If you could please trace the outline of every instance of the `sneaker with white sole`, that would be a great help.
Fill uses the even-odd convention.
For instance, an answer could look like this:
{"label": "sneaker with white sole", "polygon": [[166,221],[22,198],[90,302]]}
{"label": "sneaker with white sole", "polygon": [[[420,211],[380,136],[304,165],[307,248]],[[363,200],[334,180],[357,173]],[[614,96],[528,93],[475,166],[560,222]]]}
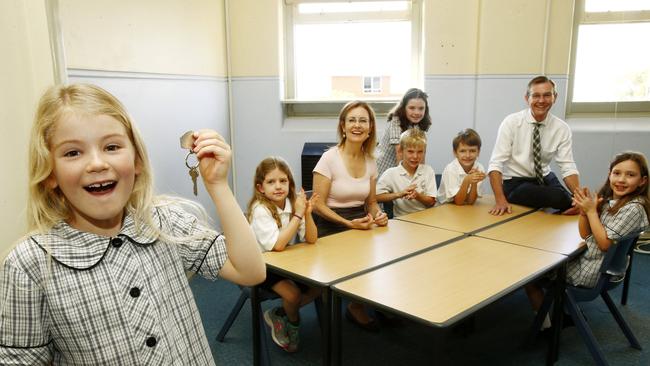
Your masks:
{"label": "sneaker with white sole", "polygon": [[280,347],[286,350],[289,345],[289,338],[287,332],[287,322],[286,317],[277,315],[276,310],[279,308],[275,308],[264,311],[264,319],[266,323],[271,329],[271,335],[274,342]]}

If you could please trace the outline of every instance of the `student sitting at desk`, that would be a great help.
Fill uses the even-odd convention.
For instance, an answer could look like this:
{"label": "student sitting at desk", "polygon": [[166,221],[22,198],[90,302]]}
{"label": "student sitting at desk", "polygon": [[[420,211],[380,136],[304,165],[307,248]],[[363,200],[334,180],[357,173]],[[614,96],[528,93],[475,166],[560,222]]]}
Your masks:
{"label": "student sitting at desk", "polygon": [[[567,270],[567,281],[570,285],[592,288],[596,285],[600,274],[599,270],[605,257],[605,253],[615,241],[625,236],[641,230],[649,225],[648,216],[650,216],[650,197],[648,187],[648,165],[645,156],[640,153],[626,152],[617,155],[610,165],[608,177],[605,183],[598,193],[591,193],[588,188],[576,190],[573,200],[579,209],[579,228],[580,236],[586,241],[587,249],[582,255],[568,263]],[[525,287],[533,309],[538,310],[541,306],[544,295],[541,287],[535,284],[530,284]],[[550,325],[547,320],[544,327]]]}
{"label": "student sitting at desk", "polygon": [[[313,203],[319,199],[318,194],[313,194],[309,201],[306,197],[304,191],[296,192],[295,183],[288,164],[280,157],[269,157],[261,161],[256,169],[254,180],[253,196],[248,205],[249,221],[262,251],[282,251],[289,245],[296,243],[296,239],[312,244],[317,240],[318,232],[312,216]],[[260,286],[272,290],[282,298],[282,306],[267,310],[264,314],[265,321],[270,328],[273,341],[286,352],[297,352],[299,344],[299,326],[300,322],[299,309],[314,300],[320,293],[320,289],[300,284],[274,273],[268,273],[266,279]]]}
{"label": "student sitting at desk", "polygon": [[424,157],[426,146],[426,134],[419,129],[409,129],[401,134],[398,148],[403,159],[398,166],[387,169],[380,177],[376,189],[378,202],[394,201],[394,210],[395,216],[400,216],[425,209],[434,205],[436,201],[436,193],[437,189],[434,170],[429,166],[421,163]]}
{"label": "student sitting at desk", "polygon": [[480,153],[481,143],[481,138],[475,130],[469,128],[462,131],[453,139],[452,143],[455,159],[447,165],[443,171],[440,187],[438,193],[438,201],[441,203],[452,202],[458,205],[473,204],[480,194],[482,182],[486,176],[484,167],[477,160]]}

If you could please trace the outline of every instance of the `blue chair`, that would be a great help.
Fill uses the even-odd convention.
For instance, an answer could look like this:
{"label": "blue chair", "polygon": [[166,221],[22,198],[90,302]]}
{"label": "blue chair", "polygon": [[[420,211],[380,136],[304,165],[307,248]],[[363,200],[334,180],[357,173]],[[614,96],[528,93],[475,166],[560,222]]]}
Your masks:
{"label": "blue chair", "polygon": [[[617,287],[622,283],[627,271],[630,255],[641,233],[637,232],[620,239],[611,245],[606,254],[600,269],[600,276],[594,288],[586,288],[567,285],[564,294],[564,305],[576,326],[579,333],[585,342],[597,365],[608,365],[603,353],[588,324],[578,304],[595,300],[599,295],[603,299],[612,315],[623,332],[632,347],[641,350],[640,344],[609,295],[609,291]],[[531,331],[536,335],[539,331],[542,322],[549,310],[553,299],[553,291],[548,291],[542,306],[538,312]]]}

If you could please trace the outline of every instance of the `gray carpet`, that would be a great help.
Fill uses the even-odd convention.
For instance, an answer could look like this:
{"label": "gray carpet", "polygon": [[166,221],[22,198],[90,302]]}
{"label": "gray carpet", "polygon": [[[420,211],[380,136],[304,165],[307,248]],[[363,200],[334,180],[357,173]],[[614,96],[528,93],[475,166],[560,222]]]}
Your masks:
{"label": "gray carpet", "polygon": [[[518,290],[476,313],[474,330],[469,332],[463,327],[453,327],[449,329],[435,329],[409,321],[397,328],[384,327],[380,333],[374,334],[361,331],[343,319],[343,365],[545,365],[546,339],[540,339],[530,348],[524,348],[522,344],[533,318],[524,290]],[[644,349],[640,351],[631,348],[601,299],[583,305],[584,313],[610,364],[615,365],[650,365],[650,255],[636,254],[634,261],[631,289],[627,307],[618,306]],[[195,276],[190,282],[217,365],[252,365],[252,340],[250,302],[246,303],[222,344],[215,340],[217,334],[239,295],[239,287],[225,281],[211,282]],[[289,354],[275,346],[269,338],[271,362],[276,365],[321,365],[320,335],[314,305],[308,305],[301,310],[301,350],[294,354]],[[558,365],[590,365],[594,362],[576,329],[572,327],[563,330]],[[620,303],[621,286],[612,293],[613,301]],[[263,302],[263,310],[279,304],[279,300]],[[264,328],[263,334],[268,337],[268,328]]]}

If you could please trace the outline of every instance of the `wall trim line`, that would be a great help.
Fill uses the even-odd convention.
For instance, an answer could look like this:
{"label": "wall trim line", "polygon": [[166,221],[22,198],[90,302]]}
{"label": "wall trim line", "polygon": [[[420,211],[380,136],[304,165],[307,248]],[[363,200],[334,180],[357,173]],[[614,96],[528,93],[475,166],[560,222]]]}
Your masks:
{"label": "wall trim line", "polygon": [[153,79],[176,80],[189,80],[226,82],[228,78],[224,77],[199,75],[190,75],[174,74],[156,73],[125,71],[112,71],[87,69],[67,68],[68,77],[89,78],[103,78],[126,79]]}

